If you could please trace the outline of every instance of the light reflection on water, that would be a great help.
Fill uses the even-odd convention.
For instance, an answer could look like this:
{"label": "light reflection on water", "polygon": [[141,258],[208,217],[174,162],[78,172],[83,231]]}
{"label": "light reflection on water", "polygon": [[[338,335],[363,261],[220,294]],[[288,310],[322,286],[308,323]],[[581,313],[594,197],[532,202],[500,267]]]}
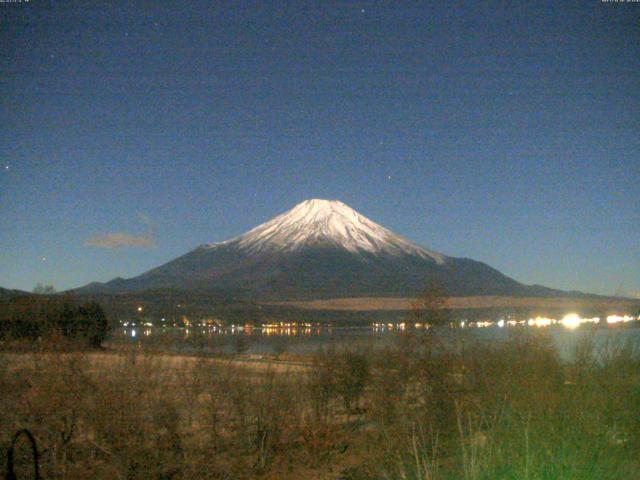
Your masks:
{"label": "light reflection on water", "polygon": [[[167,327],[130,326],[117,329],[113,332],[112,343],[131,343],[150,348],[157,348],[186,353],[225,353],[270,354],[277,353],[308,354],[329,346],[358,348],[392,345],[401,335],[411,332],[422,334],[428,330],[426,324],[386,323],[361,326],[300,325],[284,325],[260,327],[245,326],[221,327],[191,327],[187,328]],[[434,331],[436,335],[451,342],[485,342],[504,341],[516,335],[538,332],[547,334],[557,348],[562,358],[570,359],[581,341],[590,337],[596,345],[603,345],[611,341],[630,341],[640,346],[640,327],[637,322],[628,320],[608,321],[597,322],[593,319],[583,319],[568,315],[559,320],[541,318],[518,321],[500,319],[496,321],[470,322],[461,324],[461,328],[441,328]]]}

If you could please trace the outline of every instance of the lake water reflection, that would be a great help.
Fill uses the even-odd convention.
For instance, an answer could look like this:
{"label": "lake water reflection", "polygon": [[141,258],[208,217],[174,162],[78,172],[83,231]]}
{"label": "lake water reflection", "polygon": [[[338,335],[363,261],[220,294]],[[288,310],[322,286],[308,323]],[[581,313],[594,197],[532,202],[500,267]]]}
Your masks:
{"label": "lake water reflection", "polygon": [[499,321],[476,325],[466,325],[461,328],[440,328],[428,333],[424,327],[408,326],[402,323],[359,326],[301,325],[290,325],[263,327],[237,326],[227,327],[196,327],[184,328],[149,326],[128,326],[114,330],[111,339],[112,344],[134,344],[144,348],[164,350],[182,353],[236,353],[266,355],[279,353],[308,354],[323,348],[373,348],[394,345],[402,336],[434,334],[441,340],[459,348],[474,342],[498,342],[522,335],[544,335],[557,347],[562,359],[570,360],[581,342],[590,339],[600,348],[631,342],[640,348],[640,327],[635,319],[623,324],[604,323],[599,325],[587,322],[580,324],[555,322],[551,324],[544,322],[537,324],[525,321],[511,326]]}

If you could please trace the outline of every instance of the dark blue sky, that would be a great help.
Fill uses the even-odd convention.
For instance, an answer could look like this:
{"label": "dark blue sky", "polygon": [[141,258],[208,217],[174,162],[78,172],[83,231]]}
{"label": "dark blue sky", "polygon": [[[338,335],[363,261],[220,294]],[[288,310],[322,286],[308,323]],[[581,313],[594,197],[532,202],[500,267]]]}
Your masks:
{"label": "dark blue sky", "polygon": [[230,238],[310,197],[340,199],[373,220],[422,245],[450,255],[479,259],[523,282],[608,294],[640,292],[640,3],[603,3],[599,0],[538,2],[212,2],[184,0],[180,2],[34,1],[0,5],[1,69],[0,188],[0,286],[30,290],[38,282],[52,283],[59,289],[139,274],[203,243]]}

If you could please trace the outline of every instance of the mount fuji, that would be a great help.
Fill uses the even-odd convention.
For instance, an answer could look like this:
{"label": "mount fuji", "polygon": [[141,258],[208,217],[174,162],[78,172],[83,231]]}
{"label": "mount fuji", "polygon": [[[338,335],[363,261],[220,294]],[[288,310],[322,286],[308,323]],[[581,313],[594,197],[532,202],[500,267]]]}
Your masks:
{"label": "mount fuji", "polygon": [[222,242],[202,245],[180,257],[131,279],[118,278],[105,283],[92,283],[77,291],[81,293],[127,293],[164,289],[200,292],[222,293],[253,300],[301,300],[358,297],[404,297],[417,295],[427,284],[436,283],[452,296],[499,295],[522,296],[554,296],[565,293],[539,286],[528,286],[506,276],[488,265],[471,259],[450,257],[424,248],[371,221],[342,202],[317,199],[311,199],[237,237]]}

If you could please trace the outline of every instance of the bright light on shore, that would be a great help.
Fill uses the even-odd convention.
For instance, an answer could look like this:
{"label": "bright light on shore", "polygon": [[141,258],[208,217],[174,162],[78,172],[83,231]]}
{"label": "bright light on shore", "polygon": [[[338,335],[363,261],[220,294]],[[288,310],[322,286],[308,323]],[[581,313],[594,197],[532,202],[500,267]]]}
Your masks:
{"label": "bright light on shore", "polygon": [[628,322],[634,320],[634,317],[627,315],[622,316],[616,315],[611,315],[607,317],[607,323],[609,324],[622,323]]}
{"label": "bright light on shore", "polygon": [[554,319],[543,317],[537,317],[534,319],[532,318],[528,320],[528,326],[545,327],[556,323],[556,320]]}
{"label": "bright light on shore", "polygon": [[566,314],[560,322],[563,326],[570,329],[574,329],[580,326],[581,322],[581,317],[577,314],[574,313],[570,314]]}

